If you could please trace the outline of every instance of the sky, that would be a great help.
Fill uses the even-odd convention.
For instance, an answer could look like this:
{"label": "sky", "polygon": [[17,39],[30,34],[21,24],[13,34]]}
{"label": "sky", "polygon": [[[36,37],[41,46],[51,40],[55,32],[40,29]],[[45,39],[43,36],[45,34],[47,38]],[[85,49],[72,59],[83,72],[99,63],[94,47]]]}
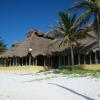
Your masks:
{"label": "sky", "polygon": [[32,30],[32,29],[36,29],[43,32],[48,32],[50,30],[51,26],[55,25],[58,20],[59,20],[59,16],[58,12],[61,11],[66,11],[69,6],[70,8],[73,4],[72,0],[0,0],[0,35],[2,38],[6,43],[8,48],[12,46],[11,45],[17,41],[20,41],[25,40],[26,36],[26,33]]}

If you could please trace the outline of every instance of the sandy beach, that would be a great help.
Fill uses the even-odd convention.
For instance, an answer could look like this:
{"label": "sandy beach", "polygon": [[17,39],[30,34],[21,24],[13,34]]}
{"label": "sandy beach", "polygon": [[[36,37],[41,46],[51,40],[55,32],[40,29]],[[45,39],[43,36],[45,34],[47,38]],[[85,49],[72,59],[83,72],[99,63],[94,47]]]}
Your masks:
{"label": "sandy beach", "polygon": [[0,74],[0,100],[100,100],[100,78],[81,77],[76,77],[72,78],[61,76],[63,75],[51,74],[40,73],[26,72],[19,72],[13,71],[9,72],[5,71],[1,71]]}

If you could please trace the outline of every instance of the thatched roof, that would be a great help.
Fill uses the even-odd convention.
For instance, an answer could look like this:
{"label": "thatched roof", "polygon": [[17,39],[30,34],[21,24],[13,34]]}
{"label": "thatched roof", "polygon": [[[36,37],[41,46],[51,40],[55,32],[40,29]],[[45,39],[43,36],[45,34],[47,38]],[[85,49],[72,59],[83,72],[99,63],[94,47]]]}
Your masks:
{"label": "thatched roof", "polygon": [[27,55],[28,51],[27,49],[29,48],[29,41],[24,41],[22,42],[21,42],[17,45],[13,45],[13,47],[9,49],[0,55],[0,57],[4,57],[2,58],[7,57],[11,57],[16,56],[21,57]]}
{"label": "thatched roof", "polygon": [[[16,56],[18,57],[22,57],[27,56],[27,55],[29,52],[29,48],[33,49],[32,50],[31,53],[33,57],[35,57],[39,55],[45,55],[43,56],[47,55],[58,54],[60,53],[60,54],[64,53],[62,54],[69,53],[70,51],[70,50],[67,45],[60,47],[59,46],[61,42],[61,40],[57,40],[53,38],[55,37],[49,35],[45,33],[40,32],[36,30],[33,30],[27,34],[27,39],[24,41],[15,43],[11,48],[0,55],[0,57],[4,58]],[[88,52],[90,52],[88,51],[92,49],[95,50],[93,49],[97,50],[98,48],[98,43],[96,38],[88,37],[85,38],[81,40],[80,41],[80,46],[79,44],[75,47],[74,51],[77,52],[84,53],[84,54]],[[54,43],[52,42],[55,42],[51,47],[50,44]]]}
{"label": "thatched roof", "polygon": [[13,45],[12,48],[11,48],[2,54],[1,53],[0,57],[4,58],[7,57],[11,57],[15,56],[20,57],[26,56],[29,52],[29,47],[30,49],[31,47],[32,51],[31,53],[33,57],[40,55],[46,55],[48,51],[48,46],[50,42],[51,40],[52,42],[53,37],[52,36],[48,36],[46,33],[42,33],[35,30],[34,30],[30,32],[29,35],[28,37],[27,35],[27,40],[26,40],[22,42],[18,42]]}
{"label": "thatched roof", "polygon": [[36,36],[38,35],[34,35],[34,36],[30,42],[30,48],[32,48],[32,56],[34,57],[38,55],[47,55],[48,50],[48,46],[49,44],[52,40],[47,38]]}
{"label": "thatched roof", "polygon": [[[93,50],[98,50],[98,46],[99,48],[98,43],[97,35],[92,31],[87,34],[89,35],[84,38],[80,40],[79,39],[79,44],[76,45],[74,49],[74,53],[80,53],[85,54],[90,51]],[[61,42],[60,40],[55,40],[57,39],[53,40],[53,42],[51,40],[51,43],[49,45],[49,53],[55,53],[59,54],[59,52],[61,52],[65,54],[68,53],[66,54],[70,53],[70,49],[67,45],[60,47],[59,46]],[[56,43],[53,43],[54,41]]]}

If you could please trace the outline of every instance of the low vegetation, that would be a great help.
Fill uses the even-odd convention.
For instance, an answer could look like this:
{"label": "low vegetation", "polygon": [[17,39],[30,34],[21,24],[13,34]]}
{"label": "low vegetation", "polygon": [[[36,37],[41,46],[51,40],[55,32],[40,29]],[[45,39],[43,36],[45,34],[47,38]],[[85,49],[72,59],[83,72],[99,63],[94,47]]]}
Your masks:
{"label": "low vegetation", "polygon": [[82,77],[89,76],[96,77],[100,77],[100,65],[86,65],[82,66],[74,66],[74,71],[72,71],[70,66],[65,66],[59,69],[56,69],[52,72],[56,74],[70,75],[73,77]]}

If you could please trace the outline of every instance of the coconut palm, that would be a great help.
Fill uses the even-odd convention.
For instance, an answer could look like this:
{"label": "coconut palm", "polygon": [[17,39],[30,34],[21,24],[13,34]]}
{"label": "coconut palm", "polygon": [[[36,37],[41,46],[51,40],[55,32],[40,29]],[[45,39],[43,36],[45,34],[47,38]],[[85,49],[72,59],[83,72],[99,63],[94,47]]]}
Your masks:
{"label": "coconut palm", "polygon": [[[60,12],[59,14],[60,18],[60,20],[56,28],[53,28],[52,34],[53,32],[54,37],[58,39],[58,37],[61,41],[60,45],[58,46],[62,46],[65,45],[70,48],[71,52],[71,65],[74,66],[74,56],[73,49],[76,44],[76,40],[74,34],[75,33],[77,32],[77,27],[73,28],[72,27],[75,21],[77,16],[76,15],[75,13],[72,17],[69,12],[65,13],[64,12]],[[74,68],[75,67],[72,67],[72,71]]]}
{"label": "coconut palm", "polygon": [[77,19],[73,26],[74,28],[79,26],[84,27],[81,25],[85,25],[87,27],[88,26],[87,21],[89,24],[89,21],[91,17],[95,19],[93,20],[95,24],[94,23],[96,32],[98,35],[99,49],[100,52],[100,0],[83,0],[83,1],[74,6],[68,9],[70,10],[74,9],[75,10],[80,10],[81,8],[84,9],[84,12],[80,14],[80,15]]}
{"label": "coconut palm", "polygon": [[0,54],[6,50],[7,49],[6,46],[5,42],[1,39],[1,36],[0,38]]}

